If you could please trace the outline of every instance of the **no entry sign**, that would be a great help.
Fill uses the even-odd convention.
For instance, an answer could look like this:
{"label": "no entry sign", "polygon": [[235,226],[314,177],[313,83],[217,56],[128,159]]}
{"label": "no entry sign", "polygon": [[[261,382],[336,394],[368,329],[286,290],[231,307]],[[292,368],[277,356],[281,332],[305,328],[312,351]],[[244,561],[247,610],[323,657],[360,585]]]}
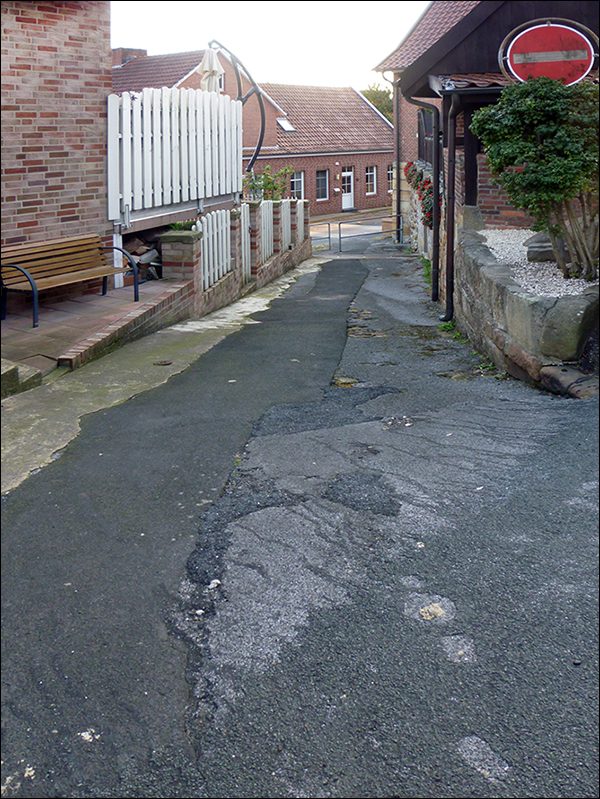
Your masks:
{"label": "no entry sign", "polygon": [[567,25],[548,22],[531,26],[514,37],[506,52],[506,63],[511,73],[520,81],[525,82],[528,78],[544,76],[559,80],[568,86],[579,81],[587,75],[593,66],[595,55],[594,48],[586,36],[578,30]]}

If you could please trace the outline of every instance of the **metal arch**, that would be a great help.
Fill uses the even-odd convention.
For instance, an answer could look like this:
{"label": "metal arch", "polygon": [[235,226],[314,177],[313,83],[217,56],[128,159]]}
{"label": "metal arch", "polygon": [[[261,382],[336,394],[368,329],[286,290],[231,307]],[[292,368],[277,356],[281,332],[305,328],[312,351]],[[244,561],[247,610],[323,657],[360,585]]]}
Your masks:
{"label": "metal arch", "polygon": [[[238,94],[236,100],[241,101],[243,106],[249,98],[255,94],[258,100],[260,112],[261,124],[258,141],[253,155],[246,169],[246,173],[251,173],[254,164],[260,152],[263,143],[265,130],[265,115],[264,104],[261,91],[249,72],[242,63],[231,51],[216,40],[212,40],[208,43],[210,48],[214,45],[226,53],[234,68],[236,78]],[[242,84],[240,72],[240,67],[252,85],[252,89],[242,96]]]}

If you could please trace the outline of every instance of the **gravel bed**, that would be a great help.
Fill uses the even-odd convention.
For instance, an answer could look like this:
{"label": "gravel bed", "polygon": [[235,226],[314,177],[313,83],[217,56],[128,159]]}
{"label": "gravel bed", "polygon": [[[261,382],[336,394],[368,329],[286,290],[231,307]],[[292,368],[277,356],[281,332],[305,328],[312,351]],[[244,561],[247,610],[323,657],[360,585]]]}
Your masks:
{"label": "gravel bed", "polygon": [[528,262],[527,257],[527,249],[523,243],[534,234],[531,230],[515,229],[505,229],[503,230],[488,230],[480,231],[485,238],[487,246],[501,263],[510,267],[514,280],[525,289],[536,295],[556,297],[581,294],[587,289],[594,285],[598,285],[598,280],[591,282],[580,279],[565,279],[556,262]]}

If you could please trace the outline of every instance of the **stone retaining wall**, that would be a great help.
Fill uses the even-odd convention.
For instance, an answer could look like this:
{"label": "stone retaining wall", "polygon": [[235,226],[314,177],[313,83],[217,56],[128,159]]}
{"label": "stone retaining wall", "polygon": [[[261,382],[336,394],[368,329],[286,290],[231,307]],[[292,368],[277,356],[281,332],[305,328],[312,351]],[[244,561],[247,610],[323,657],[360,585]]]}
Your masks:
{"label": "stone retaining wall", "polygon": [[580,296],[546,297],[533,295],[514,281],[508,267],[501,265],[486,245],[484,237],[474,231],[459,231],[455,259],[454,311],[458,328],[479,351],[487,355],[499,368],[520,379],[553,390],[552,381],[553,367],[577,364],[585,345],[598,327],[599,301],[598,286],[592,286]]}

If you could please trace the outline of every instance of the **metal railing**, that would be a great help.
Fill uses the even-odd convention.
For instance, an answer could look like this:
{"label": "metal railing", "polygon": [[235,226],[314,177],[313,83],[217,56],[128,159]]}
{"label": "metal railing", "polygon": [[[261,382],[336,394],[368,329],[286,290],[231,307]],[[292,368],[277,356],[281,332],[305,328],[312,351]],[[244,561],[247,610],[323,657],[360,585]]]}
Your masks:
{"label": "metal railing", "polygon": [[[379,221],[385,219],[389,219],[391,215],[388,214],[384,216],[370,217],[366,217],[359,220],[355,219],[345,220],[338,221],[338,252],[342,252],[342,243],[344,238],[346,239],[364,236],[381,235],[383,231],[380,229],[375,231],[356,233],[342,236],[342,225],[351,226],[355,227],[368,226],[373,222]],[[328,231],[327,235],[328,241],[328,249],[332,250],[331,235],[331,223],[325,221],[321,222],[313,222],[310,228],[327,225]],[[403,243],[403,220],[400,216],[400,243]],[[391,235],[395,235],[395,228],[390,231]]]}

